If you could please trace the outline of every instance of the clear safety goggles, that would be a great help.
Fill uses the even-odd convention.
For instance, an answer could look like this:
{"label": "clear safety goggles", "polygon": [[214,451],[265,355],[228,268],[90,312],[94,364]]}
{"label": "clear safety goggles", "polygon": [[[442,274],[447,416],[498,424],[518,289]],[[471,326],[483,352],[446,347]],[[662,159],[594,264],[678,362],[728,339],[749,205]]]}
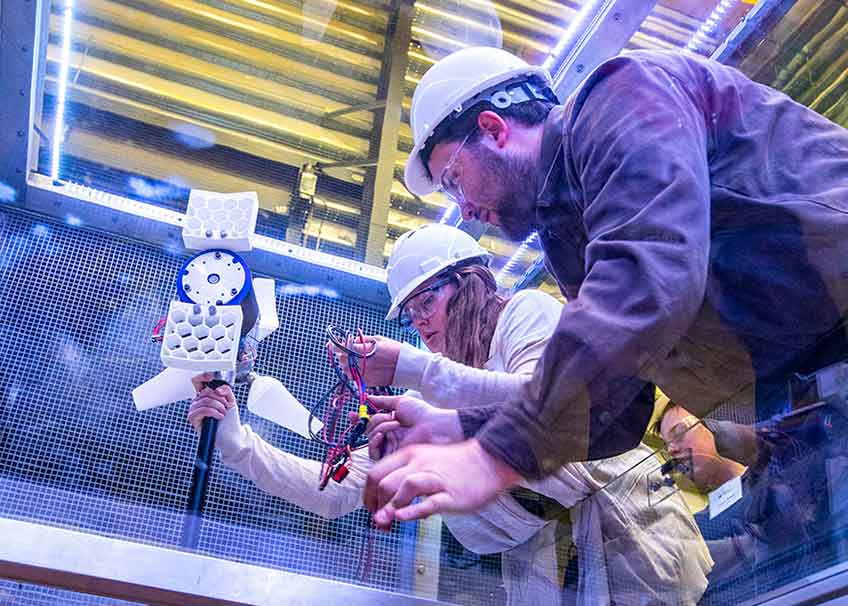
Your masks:
{"label": "clear safety goggles", "polygon": [[409,298],[401,307],[398,318],[400,326],[409,332],[416,333],[414,323],[426,320],[432,316],[435,310],[436,303],[445,295],[446,291],[445,287],[453,281],[454,277],[450,276],[437,281],[427,288],[420,291]]}

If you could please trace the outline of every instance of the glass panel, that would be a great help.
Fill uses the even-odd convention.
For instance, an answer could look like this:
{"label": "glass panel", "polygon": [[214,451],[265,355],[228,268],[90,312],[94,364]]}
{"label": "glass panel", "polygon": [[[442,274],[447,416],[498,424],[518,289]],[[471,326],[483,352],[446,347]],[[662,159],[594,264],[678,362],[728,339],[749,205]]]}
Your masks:
{"label": "glass panel", "polygon": [[[0,516],[59,525],[175,548],[179,547],[198,439],[186,420],[187,400],[140,412],[133,405],[132,390],[161,371],[160,346],[150,338],[173,296],[173,279],[186,256],[169,255],[160,248],[134,243],[92,230],[5,213],[0,218],[0,244],[4,253],[0,268],[2,363],[0,394]],[[322,517],[264,492],[215,456],[198,550],[211,555],[392,590],[411,591],[411,565],[402,570],[397,565],[414,554],[415,528],[398,528],[389,534],[370,532],[365,509]],[[367,333],[405,339],[397,324],[382,321],[386,311],[341,298],[331,289],[277,281],[277,311],[282,327],[260,344],[256,372],[278,378],[306,406],[316,406],[335,380],[325,349],[327,324],[360,328]],[[245,407],[246,387],[238,386],[242,420],[271,445],[313,462],[324,458],[323,447],[254,414]],[[302,470],[303,491],[332,506],[334,499],[318,491],[316,470]],[[365,562],[371,562],[367,577],[362,570]]]}
{"label": "glass panel", "polygon": [[[672,405],[663,415],[658,432],[665,441],[665,459],[682,463],[688,474],[670,473],[680,487],[689,492],[695,518],[715,563],[702,604],[740,603],[786,585],[845,560],[844,477],[846,422],[846,364],[840,364],[816,375],[797,376],[792,385],[794,410],[756,423],[750,407],[727,404],[699,423],[683,405]],[[829,393],[819,391],[821,383],[828,385]],[[700,494],[704,498],[699,504],[693,497]]]}
{"label": "glass panel", "polygon": [[[369,230],[386,225],[383,261],[402,232],[445,217],[447,201],[438,194],[417,199],[404,188],[401,173],[412,144],[408,114],[413,93],[424,72],[447,52],[474,44],[500,45],[534,64],[541,63],[588,1],[424,0],[414,3],[409,46],[405,49],[399,133],[379,155],[390,52],[397,3],[385,1],[77,0],[67,14],[64,0],[53,0],[40,132],[39,171],[50,175],[59,113],[65,122],[60,178],[183,211],[191,188],[258,192],[262,207],[257,232],[349,258],[364,259]],[[509,497],[507,514],[537,516],[546,526],[521,550],[502,555],[460,543],[454,521],[397,525],[388,533],[374,532],[364,509],[328,497],[317,514],[273,496],[216,458],[198,550],[204,554],[461,604],[503,604],[529,574],[544,571],[562,602],[607,591],[619,604],[672,595],[656,578],[675,567],[675,597],[685,603],[740,603],[845,560],[848,371],[836,353],[773,388],[787,393],[766,411],[728,393],[728,404],[681,427],[667,420],[689,403],[680,401],[645,438],[645,444],[618,459],[581,465],[571,485],[550,481]],[[172,280],[186,256],[64,222],[4,210],[0,218],[0,341],[0,515],[179,549],[197,438],[186,422],[186,401],[139,413],[132,407],[131,390],[160,370],[159,348],[149,338],[173,294]],[[737,29],[756,6],[747,0],[660,1],[625,48],[682,50],[710,57],[726,40],[735,44],[731,64],[840,124],[848,126],[847,7],[839,0],[800,0],[752,30]],[[386,310],[278,276],[277,307],[284,326],[262,344],[257,370],[280,378],[298,400],[315,405],[336,380],[323,350],[326,324],[337,322],[400,340],[411,340],[383,318]],[[325,449],[251,413],[239,389],[240,416],[263,441],[314,464],[302,476],[306,501],[319,494],[315,467]],[[492,254],[501,286],[509,289],[541,254],[538,240],[521,249],[492,228],[479,239]],[[394,163],[386,217],[372,216],[377,163]],[[38,591],[3,583],[0,596],[39,604]],[[58,112],[63,61],[68,67],[67,107]],[[696,367],[692,375],[729,373],[732,369]],[[549,276],[540,289],[564,297]],[[67,62],[61,49],[66,30],[71,35]]]}
{"label": "glass panel", "polygon": [[750,77],[784,92],[796,100],[842,126],[848,126],[848,79],[845,74],[848,69],[848,55],[845,51],[844,37],[848,24],[848,10],[843,3],[833,0],[818,1],[800,0],[772,28],[753,31],[746,46],[750,50],[742,55],[738,66]]}
{"label": "glass panel", "polygon": [[14,582],[0,579],[0,603],[18,606],[142,606],[142,604],[74,592],[31,584]]}
{"label": "glass panel", "polygon": [[[377,98],[389,12],[382,2],[299,2],[82,0],[74,4],[67,29],[71,36],[62,179],[184,210],[189,188],[217,191],[258,191],[263,210],[259,232],[289,240],[348,257],[362,258],[356,247],[362,203],[363,170],[347,168],[319,175],[317,187],[305,201],[299,194],[299,172],[304,163],[367,163],[375,122],[373,111],[348,111],[352,107],[373,105]],[[64,0],[55,0],[51,14],[42,132],[52,133],[62,58]],[[42,140],[40,171],[50,173],[49,141]]]}

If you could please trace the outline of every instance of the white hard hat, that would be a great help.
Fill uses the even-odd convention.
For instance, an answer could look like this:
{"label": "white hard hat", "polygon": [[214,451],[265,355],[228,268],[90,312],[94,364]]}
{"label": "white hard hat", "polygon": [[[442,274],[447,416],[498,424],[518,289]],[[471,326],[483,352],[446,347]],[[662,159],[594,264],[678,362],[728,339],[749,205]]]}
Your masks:
{"label": "white hard hat", "polygon": [[413,291],[430,278],[450,267],[461,264],[466,261],[477,258],[484,264],[488,264],[491,256],[475,239],[465,232],[455,227],[443,224],[427,224],[407,232],[399,237],[393,247],[387,265],[387,285],[392,301],[386,320],[391,320],[398,316],[400,307]]}
{"label": "white hard hat", "polygon": [[[405,168],[404,180],[407,188],[416,195],[424,195],[432,192],[436,189],[420,157],[419,153],[437,126],[449,116],[457,116],[481,100],[491,100],[497,107],[506,107],[513,103],[541,97],[537,96],[526,97],[526,92],[518,88],[496,92],[496,88],[511,81],[525,81],[534,76],[542,80],[547,88],[551,87],[551,77],[547,70],[540,66],[531,66],[520,58],[499,48],[483,47],[471,47],[454,52],[433,65],[424,75],[416,87],[411,105],[410,122],[413,135],[414,147]],[[515,93],[521,94],[520,98],[511,98]]]}

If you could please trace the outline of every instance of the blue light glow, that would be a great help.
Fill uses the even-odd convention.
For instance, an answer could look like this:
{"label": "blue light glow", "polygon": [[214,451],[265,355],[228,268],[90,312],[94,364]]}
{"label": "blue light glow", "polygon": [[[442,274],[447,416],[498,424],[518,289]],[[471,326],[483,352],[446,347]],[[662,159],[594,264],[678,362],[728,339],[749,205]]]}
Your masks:
{"label": "blue light glow", "polygon": [[38,238],[45,238],[51,236],[51,230],[46,224],[37,223],[33,225],[31,231],[32,235]]}
{"label": "blue light glow", "polygon": [[592,0],[583,5],[578,13],[568,26],[560,39],[543,63],[545,69],[550,71],[558,61],[563,58],[561,56],[565,49],[570,46],[577,37],[580,32],[586,28],[588,17],[596,11],[605,0]]}
{"label": "blue light glow", "polygon": [[716,28],[723,20],[726,16],[729,10],[735,6],[739,0],[721,0],[717,6],[699,28],[686,45],[685,50],[693,52],[697,52],[704,43],[708,42],[710,36],[714,33]]}
{"label": "blue light glow", "polygon": [[496,281],[499,286],[501,286],[503,280],[509,273],[515,269],[520,261],[529,249],[538,238],[537,232],[534,232],[524,240],[518,247],[515,252],[501,269],[496,276]]}
{"label": "blue light glow", "polygon": [[14,202],[17,197],[17,191],[12,187],[4,182],[0,182],[0,201],[7,202]]}
{"label": "blue light glow", "polygon": [[294,296],[321,297],[331,299],[335,299],[339,298],[338,292],[331,288],[313,285],[303,285],[287,283],[278,285],[275,292],[279,296]]}
{"label": "blue light glow", "polygon": [[174,138],[179,142],[185,146],[194,149],[205,149],[214,146],[216,142],[215,134],[210,130],[197,125],[183,122],[173,122],[168,125],[174,134]]}

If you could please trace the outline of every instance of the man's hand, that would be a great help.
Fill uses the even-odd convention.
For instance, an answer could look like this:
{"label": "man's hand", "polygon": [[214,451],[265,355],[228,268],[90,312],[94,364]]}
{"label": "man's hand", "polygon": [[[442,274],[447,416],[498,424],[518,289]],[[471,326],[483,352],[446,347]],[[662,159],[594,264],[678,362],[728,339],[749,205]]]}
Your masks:
{"label": "man's hand", "polygon": [[421,400],[405,395],[399,396],[369,396],[369,401],[382,412],[372,415],[366,431],[369,441],[369,455],[375,461],[405,446],[420,443],[446,444],[460,441],[464,438],[457,411],[437,408]]}
{"label": "man's hand", "polygon": [[[380,336],[364,336],[364,346],[358,339],[349,347],[354,351],[362,354],[374,351],[366,360],[358,359],[358,365],[361,372],[364,368],[363,378],[367,385],[382,386],[390,386],[393,382],[397,363],[401,346],[400,342]],[[348,362],[348,354],[330,343],[333,351],[338,358],[342,368],[347,374]]]}
{"label": "man's hand", "polygon": [[[516,472],[484,451],[477,440],[473,439],[456,444],[446,445],[418,445],[407,447],[375,464],[368,474],[363,503],[374,515],[374,522],[381,529],[388,529],[394,520],[407,521],[423,518],[436,513],[447,512],[467,513],[478,510],[500,492],[516,484],[521,478]],[[414,498],[423,497],[418,503],[411,504]]]}

